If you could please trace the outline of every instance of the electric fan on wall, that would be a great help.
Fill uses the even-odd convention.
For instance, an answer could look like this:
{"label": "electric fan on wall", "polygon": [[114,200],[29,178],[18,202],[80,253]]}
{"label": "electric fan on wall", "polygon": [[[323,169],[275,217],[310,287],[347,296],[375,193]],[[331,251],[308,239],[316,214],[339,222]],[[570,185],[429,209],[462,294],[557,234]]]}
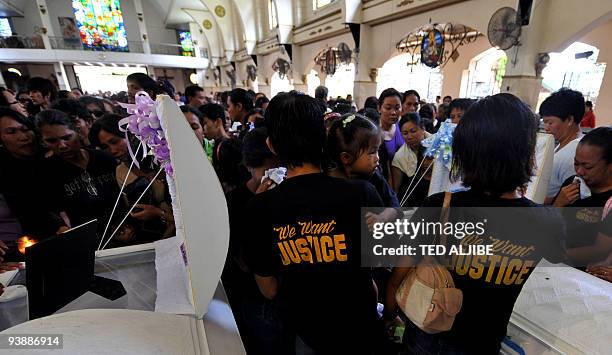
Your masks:
{"label": "electric fan on wall", "polygon": [[487,35],[491,45],[502,50],[507,50],[514,46],[518,45],[521,32],[521,21],[519,13],[512,8],[508,7],[504,7],[497,10],[492,16],[488,25]]}

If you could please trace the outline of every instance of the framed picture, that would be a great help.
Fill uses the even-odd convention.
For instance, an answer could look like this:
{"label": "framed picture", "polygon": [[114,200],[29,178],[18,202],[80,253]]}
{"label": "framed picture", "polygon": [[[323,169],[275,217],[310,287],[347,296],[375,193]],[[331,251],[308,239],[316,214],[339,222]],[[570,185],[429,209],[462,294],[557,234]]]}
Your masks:
{"label": "framed picture", "polygon": [[439,30],[433,29],[426,33],[423,37],[421,45],[421,62],[428,67],[435,68],[439,66],[442,60],[443,55],[444,51],[444,38]]}

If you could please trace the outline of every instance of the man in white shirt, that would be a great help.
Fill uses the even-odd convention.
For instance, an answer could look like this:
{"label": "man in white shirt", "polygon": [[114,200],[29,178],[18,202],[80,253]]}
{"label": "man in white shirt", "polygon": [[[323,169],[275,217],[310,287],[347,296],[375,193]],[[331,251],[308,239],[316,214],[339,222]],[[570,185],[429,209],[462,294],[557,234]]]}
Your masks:
{"label": "man in white shirt", "polygon": [[550,96],[540,105],[540,114],[543,118],[546,132],[553,135],[558,144],[555,150],[553,166],[546,199],[544,204],[550,204],[559,191],[563,182],[568,178],[576,174],[574,167],[574,158],[577,145],[582,137],[582,133],[579,126],[581,120],[584,114],[585,104],[584,98],[581,92],[568,89],[561,89]]}

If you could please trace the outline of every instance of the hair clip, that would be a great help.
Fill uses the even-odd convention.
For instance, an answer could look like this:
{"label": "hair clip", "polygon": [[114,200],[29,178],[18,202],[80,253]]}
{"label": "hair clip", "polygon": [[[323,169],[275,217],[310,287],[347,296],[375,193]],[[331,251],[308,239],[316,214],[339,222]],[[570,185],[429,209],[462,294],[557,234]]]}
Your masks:
{"label": "hair clip", "polygon": [[347,128],[345,127],[357,117],[354,115],[350,115],[352,116],[347,117],[342,121],[343,127],[343,128]]}

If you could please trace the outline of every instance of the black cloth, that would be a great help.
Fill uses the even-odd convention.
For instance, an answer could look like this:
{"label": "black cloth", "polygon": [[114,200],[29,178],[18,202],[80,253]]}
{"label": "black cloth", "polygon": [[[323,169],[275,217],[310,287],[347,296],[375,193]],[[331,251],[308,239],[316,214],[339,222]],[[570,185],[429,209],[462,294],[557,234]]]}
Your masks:
{"label": "black cloth", "polygon": [[8,152],[0,149],[0,192],[5,197],[7,205],[21,224],[23,234],[40,239],[54,235],[64,223],[59,216],[59,210],[53,199],[44,166],[42,156],[26,160],[12,157]]}
{"label": "black cloth", "polygon": [[[119,193],[119,187],[116,180],[116,171],[117,161],[111,156],[101,151],[85,149],[89,157],[87,168],[83,169],[56,156],[47,159],[46,163],[53,194],[61,209],[65,211],[69,218],[73,227],[94,219],[98,219],[98,230],[103,232]],[[116,213],[115,219],[123,218]]]}
{"label": "black cloth", "polygon": [[230,191],[234,188],[245,183],[248,180],[249,176],[248,172],[242,163],[242,142],[236,138],[230,138],[228,139],[223,139],[215,140],[212,159],[213,166],[218,177],[223,186],[226,193]]}
{"label": "black cloth", "polygon": [[[612,213],[608,213],[606,217],[602,220],[603,208],[608,200],[612,197],[612,189],[607,191],[599,193],[594,193],[589,197],[583,199],[579,199],[573,203],[562,209],[567,226],[567,247],[570,248],[589,246],[594,244],[599,233],[612,237]],[[574,177],[571,177],[563,182],[562,187],[565,187],[573,182]]]}
{"label": "black cloth", "polygon": [[382,200],[384,207],[399,207],[399,202],[397,196],[387,181],[379,170],[375,170],[374,174],[366,176],[358,176],[359,179],[366,181],[373,185]]}
{"label": "black cloth", "polygon": [[[480,237],[474,236],[460,240],[450,235],[447,246],[469,243],[493,244],[495,249],[492,256],[456,256],[450,260],[449,268],[456,287],[463,292],[463,304],[450,331],[438,334],[441,340],[468,353],[491,354],[498,354],[515,303],[525,282],[539,261],[544,258],[551,262],[556,263],[564,260],[565,252],[563,246],[565,230],[563,219],[555,208],[541,206],[525,198],[513,199],[504,199],[473,191],[452,193],[451,207],[473,207],[478,209],[450,209],[450,222],[486,220],[485,233]],[[427,209],[419,208],[413,217],[412,221],[439,221],[439,208]],[[443,203],[444,193],[438,193],[425,200],[423,207],[441,207]],[[416,237],[416,244],[431,244],[431,239]],[[477,210],[478,216],[468,217]]]}
{"label": "black cloth", "polygon": [[391,165],[392,161],[390,159],[389,154],[386,148],[385,144],[381,144],[378,151],[379,159],[379,165],[377,169],[378,170],[380,171],[385,179],[389,180]]}
{"label": "black cloth", "polygon": [[245,258],[250,269],[258,276],[275,276],[279,281],[277,297],[282,317],[311,348],[323,353],[369,354],[375,346],[375,338],[380,334],[377,330],[376,296],[369,270],[360,267],[360,257],[361,207],[382,207],[382,201],[371,184],[362,181],[337,179],[323,174],[309,174],[290,178],[272,190],[257,195],[252,199],[247,208],[249,234],[245,236],[247,243]]}

